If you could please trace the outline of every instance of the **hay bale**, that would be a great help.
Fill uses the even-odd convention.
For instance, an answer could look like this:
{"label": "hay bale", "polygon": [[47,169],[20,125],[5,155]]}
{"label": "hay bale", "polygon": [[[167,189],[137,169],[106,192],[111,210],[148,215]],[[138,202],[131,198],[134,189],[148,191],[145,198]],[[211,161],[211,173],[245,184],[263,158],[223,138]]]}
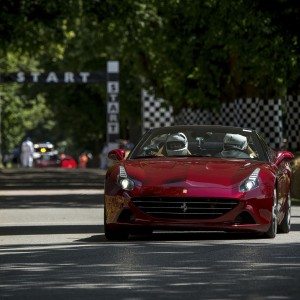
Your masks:
{"label": "hay bale", "polygon": [[292,163],[293,174],[292,175],[292,179],[291,194],[293,198],[297,198],[300,199],[300,157],[298,156],[296,156]]}

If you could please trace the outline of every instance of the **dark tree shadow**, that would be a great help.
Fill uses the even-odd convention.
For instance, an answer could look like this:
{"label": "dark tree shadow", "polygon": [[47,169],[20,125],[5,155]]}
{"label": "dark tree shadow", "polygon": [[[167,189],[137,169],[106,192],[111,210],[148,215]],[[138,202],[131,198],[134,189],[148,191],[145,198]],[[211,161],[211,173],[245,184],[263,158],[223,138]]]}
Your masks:
{"label": "dark tree shadow", "polygon": [[0,196],[0,209],[29,208],[94,208],[99,208],[103,207],[103,194],[97,194],[90,195],[86,194],[62,195],[39,195],[17,196]]}

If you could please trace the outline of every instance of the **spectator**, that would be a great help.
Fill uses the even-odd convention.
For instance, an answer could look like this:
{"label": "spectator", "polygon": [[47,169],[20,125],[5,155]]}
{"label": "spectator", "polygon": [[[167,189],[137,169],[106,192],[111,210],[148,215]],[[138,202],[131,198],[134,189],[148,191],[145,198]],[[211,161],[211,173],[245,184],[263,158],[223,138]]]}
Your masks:
{"label": "spectator", "polygon": [[29,137],[22,143],[21,150],[21,163],[22,167],[27,167],[31,168],[33,165],[33,159],[34,147],[32,142],[30,138]]}
{"label": "spectator", "polygon": [[11,158],[9,154],[5,153],[7,154],[4,154],[2,161],[2,163],[4,167],[5,168],[6,168],[8,163],[9,163]]}
{"label": "spectator", "polygon": [[19,147],[15,147],[12,152],[12,163],[14,167],[19,167],[20,161],[20,151]]}
{"label": "spectator", "polygon": [[109,149],[107,144],[105,144],[100,154],[100,168],[104,170],[105,169],[107,169],[108,165],[107,156],[109,151],[108,151]]}
{"label": "spectator", "polygon": [[87,165],[89,158],[86,152],[83,152],[79,157],[79,168],[86,168],[87,166]]}

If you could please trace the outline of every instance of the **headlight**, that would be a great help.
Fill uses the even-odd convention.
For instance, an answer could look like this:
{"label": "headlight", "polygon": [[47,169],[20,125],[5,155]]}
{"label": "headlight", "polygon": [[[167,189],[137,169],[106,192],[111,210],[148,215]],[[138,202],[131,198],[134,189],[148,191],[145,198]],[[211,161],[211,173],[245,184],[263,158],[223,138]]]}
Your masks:
{"label": "headlight", "polygon": [[118,182],[122,189],[129,191],[133,189],[134,187],[134,181],[128,177],[127,173],[124,167],[122,166],[120,166],[119,169],[119,173]]}
{"label": "headlight", "polygon": [[258,168],[253,171],[253,172],[240,186],[240,191],[243,192],[249,191],[254,189],[258,187],[259,186],[259,182],[258,177],[260,169]]}
{"label": "headlight", "polygon": [[122,189],[126,190],[130,190],[129,191],[133,189],[134,188],[134,184],[133,180],[132,180],[128,178],[122,178],[119,180],[120,186],[121,184]]}

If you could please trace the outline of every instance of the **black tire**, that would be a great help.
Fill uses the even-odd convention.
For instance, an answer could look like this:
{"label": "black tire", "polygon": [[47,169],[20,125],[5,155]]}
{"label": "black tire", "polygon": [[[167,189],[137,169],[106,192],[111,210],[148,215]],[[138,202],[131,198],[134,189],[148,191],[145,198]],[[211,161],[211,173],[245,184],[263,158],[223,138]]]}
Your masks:
{"label": "black tire", "polygon": [[151,236],[153,234],[153,230],[151,229],[140,229],[131,231],[130,230],[130,234],[138,236]]}
{"label": "black tire", "polygon": [[106,207],[104,207],[104,230],[105,238],[108,240],[127,240],[129,236],[129,234],[127,231],[119,230],[112,230],[107,227],[106,220]]}
{"label": "black tire", "polygon": [[107,240],[127,240],[129,236],[129,233],[124,231],[108,230],[110,229],[105,228],[105,236]]}
{"label": "black tire", "polygon": [[278,232],[281,233],[288,233],[290,232],[291,224],[291,197],[289,192],[287,202],[287,209],[284,217],[281,223],[281,224],[278,225]]}
{"label": "black tire", "polygon": [[272,221],[269,228],[267,232],[265,232],[264,237],[267,238],[275,238],[277,233],[277,191],[275,187],[274,191],[272,211]]}

